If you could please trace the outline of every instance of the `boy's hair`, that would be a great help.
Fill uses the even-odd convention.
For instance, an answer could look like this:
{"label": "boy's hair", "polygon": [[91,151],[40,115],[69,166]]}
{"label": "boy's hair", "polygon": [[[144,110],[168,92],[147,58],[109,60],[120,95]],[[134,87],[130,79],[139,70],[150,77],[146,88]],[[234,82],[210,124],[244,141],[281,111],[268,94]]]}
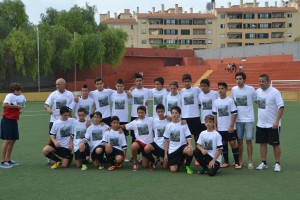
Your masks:
{"label": "boy's hair", "polygon": [[112,116],[111,118],[111,122],[114,122],[112,121],[117,120],[119,123],[120,120],[118,116]]}
{"label": "boy's hair", "polygon": [[181,108],[179,106],[175,106],[171,108],[171,114],[174,109],[180,114],[181,114]]}
{"label": "boy's hair", "polygon": [[124,83],[123,79],[118,79],[116,82],[116,84],[124,84]]}
{"label": "boy's hair", "polygon": [[85,108],[79,108],[78,110],[78,114],[80,112],[82,112],[86,114],[87,114],[87,112]]}
{"label": "boy's hair", "polygon": [[235,78],[238,76],[242,76],[243,80],[246,80],[246,74],[243,72],[238,72],[235,74]]}
{"label": "boy's hair", "polygon": [[206,78],[204,79],[202,79],[200,83],[200,85],[203,84],[207,84],[205,85],[210,86],[210,81]]}
{"label": "boy's hair", "polygon": [[214,116],[210,114],[205,117],[205,121],[209,120],[214,122]]}
{"label": "boy's hair", "polygon": [[90,118],[93,118],[94,116],[95,115],[100,116],[98,117],[102,118],[102,113],[98,111],[97,111],[90,115]]}
{"label": "boy's hair", "polygon": [[267,82],[268,81],[270,80],[269,75],[265,74],[262,74],[258,77],[260,78],[264,78],[262,77],[266,78]]}
{"label": "boy's hair", "polygon": [[17,91],[21,91],[21,85],[17,83],[12,83],[10,86],[10,90],[12,93],[16,90]]}
{"label": "boy's hair", "polygon": [[95,82],[95,83],[101,81],[103,81],[102,77],[96,77]]}
{"label": "boy's hair", "polygon": [[158,111],[160,109],[165,111],[165,108],[163,104],[158,104],[156,107],[156,111]]}
{"label": "boy's hair", "polygon": [[88,85],[86,84],[85,84],[81,87],[87,89],[88,89]]}
{"label": "boy's hair", "polygon": [[190,74],[184,74],[182,77],[182,81],[187,80],[193,81],[192,80],[192,78]]}
{"label": "boy's hair", "polygon": [[143,79],[143,76],[139,73],[135,73],[134,78],[135,79],[139,78]]}
{"label": "boy's hair", "polygon": [[71,112],[70,108],[66,106],[62,106],[60,109],[60,114],[62,115],[68,112]]}
{"label": "boy's hair", "polygon": [[169,85],[169,86],[173,86],[172,85],[178,88],[179,88],[179,86],[178,81],[172,81]]}
{"label": "boy's hair", "polygon": [[145,106],[138,106],[137,111],[142,110],[146,113],[147,113],[147,110]]}
{"label": "boy's hair", "polygon": [[164,85],[164,78],[162,77],[158,77],[154,79],[154,82],[156,82],[156,81],[160,83],[162,85]]}
{"label": "boy's hair", "polygon": [[227,88],[227,83],[225,82],[218,82],[218,87],[221,86],[223,86],[226,90]]}

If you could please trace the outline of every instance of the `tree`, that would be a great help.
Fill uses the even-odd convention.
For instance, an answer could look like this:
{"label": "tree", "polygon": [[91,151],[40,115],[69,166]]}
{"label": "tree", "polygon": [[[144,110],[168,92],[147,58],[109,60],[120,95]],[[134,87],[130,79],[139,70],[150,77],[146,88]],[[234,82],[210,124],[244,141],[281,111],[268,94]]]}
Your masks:
{"label": "tree", "polygon": [[300,36],[296,37],[294,41],[297,41],[295,42],[300,41]]}
{"label": "tree", "polygon": [[5,0],[2,2],[0,2],[0,19],[2,19],[7,22],[13,27],[17,28],[18,29],[23,26],[26,26],[28,22],[28,17],[25,10],[25,6],[22,2],[21,0]]}

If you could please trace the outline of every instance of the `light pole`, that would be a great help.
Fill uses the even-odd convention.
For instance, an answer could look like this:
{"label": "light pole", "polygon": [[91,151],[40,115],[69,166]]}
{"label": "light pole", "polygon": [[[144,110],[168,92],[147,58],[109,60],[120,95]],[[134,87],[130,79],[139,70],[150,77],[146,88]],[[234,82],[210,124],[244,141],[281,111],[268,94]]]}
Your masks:
{"label": "light pole", "polygon": [[38,58],[38,92],[40,92],[40,60],[39,56],[40,58],[39,51],[39,30],[37,26],[37,50],[38,56],[37,54]]}
{"label": "light pole", "polygon": [[76,53],[75,55],[76,51],[76,40],[75,36],[76,32],[74,32],[74,49],[75,53],[74,51],[75,56],[74,61],[75,61],[74,68],[74,91],[77,91],[77,77],[76,62]]}

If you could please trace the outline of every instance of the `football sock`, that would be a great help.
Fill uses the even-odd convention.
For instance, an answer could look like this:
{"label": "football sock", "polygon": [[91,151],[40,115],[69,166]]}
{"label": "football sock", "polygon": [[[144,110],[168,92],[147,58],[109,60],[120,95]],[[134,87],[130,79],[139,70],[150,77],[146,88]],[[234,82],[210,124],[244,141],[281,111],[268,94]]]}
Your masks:
{"label": "football sock", "polygon": [[232,151],[234,157],[235,163],[235,164],[239,164],[239,157],[238,159],[239,155],[238,148],[233,148]]}
{"label": "football sock", "polygon": [[55,161],[56,162],[61,162],[61,159],[56,156],[53,152],[51,152],[46,155],[45,156],[51,160]]}
{"label": "football sock", "polygon": [[224,145],[223,146],[223,151],[222,149],[224,160],[225,163],[229,163],[228,150],[228,144]]}

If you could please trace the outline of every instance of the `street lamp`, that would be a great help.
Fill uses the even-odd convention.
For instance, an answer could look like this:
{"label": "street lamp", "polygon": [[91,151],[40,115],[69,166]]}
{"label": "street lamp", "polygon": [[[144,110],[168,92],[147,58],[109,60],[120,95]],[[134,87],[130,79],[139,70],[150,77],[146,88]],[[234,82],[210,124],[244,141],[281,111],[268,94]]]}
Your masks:
{"label": "street lamp", "polygon": [[39,31],[38,26],[36,30],[37,30],[37,52],[38,56],[37,54],[38,58],[38,64],[37,62],[38,66],[38,92],[40,92],[40,62],[39,47]]}

